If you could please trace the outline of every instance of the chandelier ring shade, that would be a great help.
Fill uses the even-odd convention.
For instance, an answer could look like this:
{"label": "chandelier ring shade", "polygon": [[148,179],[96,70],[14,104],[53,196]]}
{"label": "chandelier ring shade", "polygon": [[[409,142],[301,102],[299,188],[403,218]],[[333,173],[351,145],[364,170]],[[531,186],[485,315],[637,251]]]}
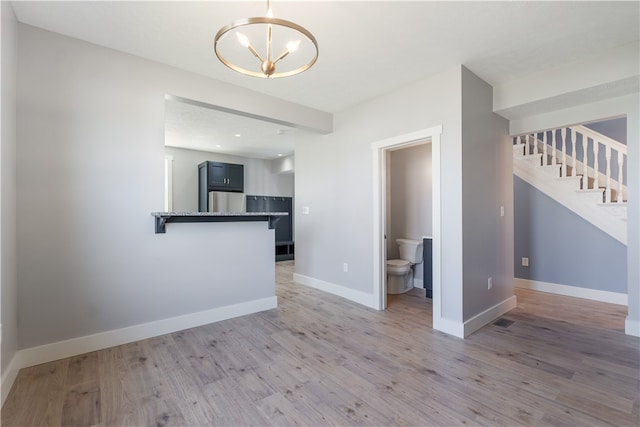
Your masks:
{"label": "chandelier ring shade", "polygon": [[[237,72],[254,77],[265,78],[280,78],[295,75],[303,72],[313,66],[318,57],[318,45],[314,36],[307,30],[303,27],[293,22],[282,19],[270,17],[253,17],[236,20],[220,29],[215,36],[214,47],[215,54],[222,63],[229,68]],[[219,43],[226,34],[235,29],[257,24],[271,25],[277,27],[281,27],[298,32],[308,39],[313,44],[315,51],[313,57],[305,64],[294,69],[281,72],[275,72],[270,75],[257,71],[253,71],[237,65],[233,63],[220,52]]]}

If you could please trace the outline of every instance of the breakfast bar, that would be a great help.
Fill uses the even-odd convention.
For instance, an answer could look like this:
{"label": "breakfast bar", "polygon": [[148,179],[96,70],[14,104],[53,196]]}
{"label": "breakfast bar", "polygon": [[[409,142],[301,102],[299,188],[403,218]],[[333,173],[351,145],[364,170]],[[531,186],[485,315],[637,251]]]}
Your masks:
{"label": "breakfast bar", "polygon": [[152,212],[151,215],[155,217],[155,233],[166,233],[166,224],[171,223],[221,222],[234,222],[267,221],[269,229],[274,229],[278,220],[284,216],[288,216],[288,212]]}

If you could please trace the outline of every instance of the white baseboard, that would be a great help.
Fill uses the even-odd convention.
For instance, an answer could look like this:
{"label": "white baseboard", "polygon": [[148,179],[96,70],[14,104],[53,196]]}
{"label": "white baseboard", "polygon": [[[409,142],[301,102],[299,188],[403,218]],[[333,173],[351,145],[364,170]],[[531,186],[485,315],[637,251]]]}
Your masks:
{"label": "white baseboard", "polygon": [[277,296],[260,299],[165,319],[67,340],[19,350],[14,357],[9,367],[2,377],[2,396],[3,402],[17,375],[19,369],[124,344],[216,322],[272,309],[277,308]]}
{"label": "white baseboard", "polygon": [[517,298],[513,296],[476,315],[470,319],[464,322],[464,337],[467,337],[484,326],[492,322],[504,314],[517,307]]}
{"label": "white baseboard", "polygon": [[5,370],[2,374],[0,385],[0,407],[3,405],[8,395],[21,367],[20,356],[18,351],[13,357]]}
{"label": "white baseboard", "polygon": [[632,320],[627,318],[625,321],[625,334],[633,336],[640,337],[640,322],[638,321]]}
{"label": "white baseboard", "polygon": [[330,293],[347,299],[371,308],[378,309],[378,305],[374,300],[373,294],[371,294],[356,290],[332,283],[295,273],[294,273],[293,278],[294,282]]}
{"label": "white baseboard", "polygon": [[533,290],[550,293],[580,298],[621,305],[628,305],[628,298],[626,294],[607,291],[590,289],[551,283],[518,278],[514,278],[514,286],[520,288]]}
{"label": "white baseboard", "polygon": [[433,318],[433,329],[437,330],[456,337],[463,339],[465,338],[464,331],[464,323],[458,322],[445,318],[439,317],[441,318]]}

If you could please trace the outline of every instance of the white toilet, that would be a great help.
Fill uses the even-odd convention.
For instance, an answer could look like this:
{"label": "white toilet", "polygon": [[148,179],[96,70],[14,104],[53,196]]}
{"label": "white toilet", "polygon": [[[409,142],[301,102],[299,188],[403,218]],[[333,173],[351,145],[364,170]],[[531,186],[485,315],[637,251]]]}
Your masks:
{"label": "white toilet", "polygon": [[398,245],[400,254],[400,259],[392,259],[386,261],[387,277],[387,294],[398,294],[406,292],[413,288],[413,265],[423,262],[423,242],[414,240],[400,238],[395,240]]}

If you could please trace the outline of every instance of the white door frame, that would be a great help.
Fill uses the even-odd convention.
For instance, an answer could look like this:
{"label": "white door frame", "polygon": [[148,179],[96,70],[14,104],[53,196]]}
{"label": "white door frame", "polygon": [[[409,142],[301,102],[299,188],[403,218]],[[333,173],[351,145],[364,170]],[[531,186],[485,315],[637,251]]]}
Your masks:
{"label": "white door frame", "polygon": [[386,291],[385,287],[386,265],[385,235],[386,219],[386,154],[388,150],[413,145],[427,141],[431,141],[432,147],[432,226],[433,248],[433,318],[438,320],[441,316],[441,181],[440,175],[441,167],[440,148],[442,129],[442,125],[410,133],[393,137],[372,143],[371,147],[373,152],[373,245],[373,300],[378,310],[384,310],[386,306]]}

